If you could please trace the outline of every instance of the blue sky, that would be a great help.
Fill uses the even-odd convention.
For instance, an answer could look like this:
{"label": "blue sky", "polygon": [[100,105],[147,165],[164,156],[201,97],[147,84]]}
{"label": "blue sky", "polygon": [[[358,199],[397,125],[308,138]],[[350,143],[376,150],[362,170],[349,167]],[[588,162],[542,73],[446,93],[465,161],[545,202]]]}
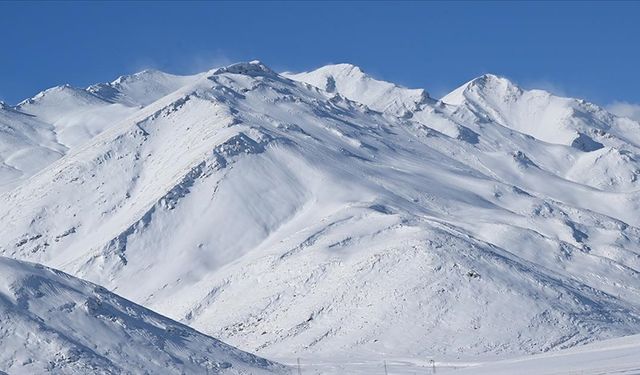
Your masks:
{"label": "blue sky", "polygon": [[235,61],[259,59],[276,70],[308,70],[328,63],[351,62],[377,77],[412,87],[426,88],[436,97],[485,72],[507,76],[523,86],[546,88],[561,94],[585,98],[604,105],[617,101],[640,103],[640,2],[536,3],[508,2],[369,2],[349,2],[232,2],[228,3],[116,2],[106,3],[88,2],[58,3],[0,2],[0,99],[13,104],[48,87],[65,83],[84,86],[148,68],[154,68],[175,73],[192,73]]}

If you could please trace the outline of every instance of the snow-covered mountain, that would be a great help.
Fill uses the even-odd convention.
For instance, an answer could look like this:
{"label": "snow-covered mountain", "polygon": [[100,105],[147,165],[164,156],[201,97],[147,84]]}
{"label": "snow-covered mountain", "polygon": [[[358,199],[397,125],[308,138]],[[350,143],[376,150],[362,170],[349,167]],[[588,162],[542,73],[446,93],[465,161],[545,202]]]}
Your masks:
{"label": "snow-covered mountain", "polygon": [[[47,264],[99,284],[123,296],[238,347],[270,357],[290,357],[299,353],[330,357],[360,353],[379,355],[462,357],[533,353],[640,332],[640,220],[639,165],[640,123],[612,115],[585,101],[557,97],[539,90],[525,90],[501,77],[485,74],[437,101],[422,90],[412,90],[371,78],[356,67],[340,64],[301,74],[279,74],[258,62],[236,64],[167,84],[163,74],[135,94],[127,94],[121,81],[88,89],[85,93],[132,111],[116,121],[96,122],[99,134],[59,152],[66,155],[0,196],[0,255]],[[45,137],[53,118],[37,114]],[[28,112],[23,104],[9,111]]]}
{"label": "snow-covered mountain", "polygon": [[285,367],[241,351],[115,295],[101,287],[78,279],[56,270],[33,264],[0,257],[0,370],[12,374],[161,374],[265,374],[288,373]]}

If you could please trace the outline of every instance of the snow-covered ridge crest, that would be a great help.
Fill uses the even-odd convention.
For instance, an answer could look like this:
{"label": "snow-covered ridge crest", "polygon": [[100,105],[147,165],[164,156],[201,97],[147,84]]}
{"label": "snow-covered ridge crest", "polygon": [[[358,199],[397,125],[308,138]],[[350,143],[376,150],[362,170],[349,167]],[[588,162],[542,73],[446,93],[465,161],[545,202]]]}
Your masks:
{"label": "snow-covered ridge crest", "polygon": [[130,106],[134,106],[143,107],[187,85],[192,84],[202,77],[203,74],[198,74],[185,76],[175,75],[152,69],[147,69],[131,75],[121,76],[112,82],[93,85],[87,88],[87,91],[91,92],[105,100]]}
{"label": "snow-covered ridge crest", "polygon": [[64,84],[56,86],[43,90],[31,98],[26,99],[22,101],[15,106],[18,110],[28,104],[31,104],[51,95],[81,95],[85,94],[90,97],[90,93],[84,92],[83,89],[76,88],[68,84]]}

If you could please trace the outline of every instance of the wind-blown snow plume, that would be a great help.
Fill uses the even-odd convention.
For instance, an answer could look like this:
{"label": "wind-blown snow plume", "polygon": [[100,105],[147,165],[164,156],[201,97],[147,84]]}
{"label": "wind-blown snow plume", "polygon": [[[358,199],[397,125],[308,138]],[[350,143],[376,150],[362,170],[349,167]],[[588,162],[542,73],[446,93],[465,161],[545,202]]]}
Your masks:
{"label": "wind-blown snow plume", "polygon": [[606,107],[611,113],[638,121],[640,121],[640,105],[626,102],[614,102]]}

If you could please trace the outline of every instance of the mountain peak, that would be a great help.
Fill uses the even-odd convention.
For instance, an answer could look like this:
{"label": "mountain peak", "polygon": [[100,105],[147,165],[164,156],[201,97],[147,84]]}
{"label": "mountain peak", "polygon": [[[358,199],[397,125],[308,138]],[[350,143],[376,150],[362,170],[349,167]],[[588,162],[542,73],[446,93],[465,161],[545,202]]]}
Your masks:
{"label": "mountain peak", "polygon": [[470,81],[470,85],[476,86],[485,87],[493,85],[498,85],[515,86],[517,85],[508,79],[508,78],[494,74],[486,73]]}
{"label": "mountain peak", "polygon": [[332,64],[321,67],[316,71],[323,71],[337,75],[348,76],[352,76],[362,77],[367,75],[359,66],[353,64],[347,63],[339,63],[337,64]]}
{"label": "mountain peak", "polygon": [[218,75],[226,73],[247,75],[248,76],[275,76],[278,74],[258,60],[252,60],[254,61],[236,63],[228,66],[216,69],[211,75]]}
{"label": "mountain peak", "polygon": [[347,63],[342,63],[323,66],[313,71],[298,73],[284,73],[285,76],[291,79],[307,83],[322,89],[331,94],[337,93],[349,99],[363,104],[376,111],[394,113],[402,116],[414,110],[429,99],[428,93],[422,89],[411,89],[397,85],[393,83],[376,79],[366,73],[358,66]]}
{"label": "mountain peak", "polygon": [[505,77],[493,74],[486,73],[469,81],[446,95],[441,100],[446,103],[453,105],[459,105],[463,103],[468,95],[472,93],[479,94],[484,97],[497,95],[502,97],[507,96],[521,95],[523,91],[520,87]]}

